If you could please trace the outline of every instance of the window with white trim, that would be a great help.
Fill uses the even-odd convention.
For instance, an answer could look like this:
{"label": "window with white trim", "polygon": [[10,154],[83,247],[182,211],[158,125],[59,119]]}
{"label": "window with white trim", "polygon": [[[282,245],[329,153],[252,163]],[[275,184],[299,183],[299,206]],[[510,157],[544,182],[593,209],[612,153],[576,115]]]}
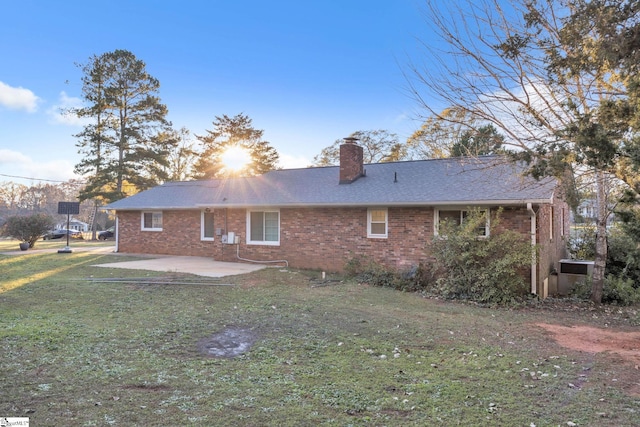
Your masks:
{"label": "window with white trim", "polygon": [[141,229],[148,231],[162,231],[162,211],[148,211],[141,213]]}
{"label": "window with white trim", "polygon": [[385,208],[370,208],[367,212],[367,237],[372,238],[388,238],[388,210]]}
{"label": "window with white trim", "polygon": [[[465,220],[469,214],[470,210],[448,209],[437,209],[435,212],[436,221],[435,222],[435,235],[441,235],[440,230],[439,232],[440,227],[446,223],[450,223],[459,226],[464,223]],[[478,227],[478,237],[487,237],[489,234],[489,210],[482,210],[486,221]]]}
{"label": "window with white trim", "polygon": [[247,244],[266,245],[279,245],[280,241],[280,214],[279,210],[247,210]]}
{"label": "window with white trim", "polygon": [[206,241],[213,241],[215,236],[214,221],[214,214],[212,211],[204,210],[201,213],[201,240]]}

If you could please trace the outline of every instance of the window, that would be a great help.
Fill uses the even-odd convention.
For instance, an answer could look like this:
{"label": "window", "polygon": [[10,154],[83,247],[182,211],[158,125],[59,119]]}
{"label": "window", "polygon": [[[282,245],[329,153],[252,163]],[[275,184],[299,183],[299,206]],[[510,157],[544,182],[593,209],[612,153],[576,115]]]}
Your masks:
{"label": "window", "polygon": [[368,217],[367,224],[367,237],[372,238],[387,238],[388,234],[388,213],[387,209],[379,209],[369,209],[367,217]]}
{"label": "window", "polygon": [[[470,211],[468,210],[452,210],[444,209],[435,211],[436,219],[435,223],[436,227],[435,234],[438,235],[440,226],[446,223],[451,223],[458,226],[462,224],[468,216]],[[487,237],[489,234],[489,219],[488,210],[481,210],[485,218],[485,222],[478,226],[478,237]]]}
{"label": "window", "polygon": [[272,245],[279,245],[279,231],[280,227],[279,218],[279,211],[247,211],[247,230],[248,242],[249,244]]}
{"label": "window", "polygon": [[214,213],[206,210],[201,212],[201,240],[210,241],[214,240],[214,236],[215,232],[214,227]]}
{"label": "window", "polygon": [[141,219],[141,229],[151,231],[162,231],[162,211],[158,212],[142,212]]}

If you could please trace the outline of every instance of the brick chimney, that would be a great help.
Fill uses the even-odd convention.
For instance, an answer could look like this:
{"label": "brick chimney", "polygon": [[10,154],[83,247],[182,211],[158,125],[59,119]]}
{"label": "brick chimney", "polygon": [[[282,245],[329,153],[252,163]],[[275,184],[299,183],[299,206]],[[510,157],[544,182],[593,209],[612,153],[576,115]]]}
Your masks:
{"label": "brick chimney", "polygon": [[340,177],[339,184],[350,184],[362,176],[364,176],[363,155],[363,148],[355,143],[358,139],[354,137],[344,138],[345,143],[340,146]]}

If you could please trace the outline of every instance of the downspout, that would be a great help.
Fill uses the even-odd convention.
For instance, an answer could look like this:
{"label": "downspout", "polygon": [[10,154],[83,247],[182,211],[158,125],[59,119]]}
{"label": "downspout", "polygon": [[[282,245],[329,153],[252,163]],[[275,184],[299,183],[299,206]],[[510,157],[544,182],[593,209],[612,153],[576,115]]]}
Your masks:
{"label": "downspout", "polygon": [[535,250],[537,242],[536,238],[536,234],[537,222],[536,213],[533,209],[531,203],[527,203],[527,209],[530,215],[530,228],[532,251],[531,278],[531,294],[537,294],[537,265],[536,250]]}
{"label": "downspout", "polygon": [[119,219],[118,215],[116,215],[115,234],[115,245],[114,252],[118,253],[119,239]]}

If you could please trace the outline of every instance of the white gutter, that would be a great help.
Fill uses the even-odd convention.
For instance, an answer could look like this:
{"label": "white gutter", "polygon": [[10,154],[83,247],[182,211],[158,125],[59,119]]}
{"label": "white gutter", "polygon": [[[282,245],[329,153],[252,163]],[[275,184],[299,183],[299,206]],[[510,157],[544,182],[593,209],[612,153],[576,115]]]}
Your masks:
{"label": "white gutter", "polygon": [[382,206],[395,207],[436,207],[445,206],[449,207],[458,206],[462,207],[479,206],[521,206],[527,204],[540,204],[551,203],[551,199],[547,198],[540,199],[524,199],[488,200],[446,201],[428,201],[418,202],[414,201],[402,202],[377,201],[373,202],[354,202],[310,203],[281,202],[259,203],[238,202],[232,203],[221,202],[211,203],[197,203],[189,206],[181,205],[156,205],[136,206],[101,208],[104,211],[128,211],[151,210],[188,210],[209,208],[213,209],[228,208],[258,208],[265,207],[296,208],[315,208],[338,207],[378,207]]}
{"label": "white gutter", "polygon": [[[378,207],[382,206],[389,207],[452,207],[457,206],[461,207],[482,206],[521,206],[525,204],[540,204],[551,203],[550,199],[547,198],[543,199],[513,200],[443,201],[407,202],[390,202],[386,201],[354,203],[337,202],[333,203],[280,203],[276,202],[272,203],[232,203],[196,204],[192,207],[182,207],[178,208],[162,207],[155,208],[159,210],[166,209],[199,209],[207,207],[214,209],[221,208],[252,208],[269,207],[292,208],[312,208],[335,207]],[[141,210],[145,209],[152,210],[154,208],[144,207],[136,208],[125,208],[117,210]]]}
{"label": "white gutter", "polygon": [[531,237],[532,253],[531,276],[531,294],[537,294],[537,261],[535,248],[537,243],[536,236],[536,214],[532,207],[532,203],[527,203],[527,210],[529,211],[531,220],[530,221],[531,228],[530,229]]}

